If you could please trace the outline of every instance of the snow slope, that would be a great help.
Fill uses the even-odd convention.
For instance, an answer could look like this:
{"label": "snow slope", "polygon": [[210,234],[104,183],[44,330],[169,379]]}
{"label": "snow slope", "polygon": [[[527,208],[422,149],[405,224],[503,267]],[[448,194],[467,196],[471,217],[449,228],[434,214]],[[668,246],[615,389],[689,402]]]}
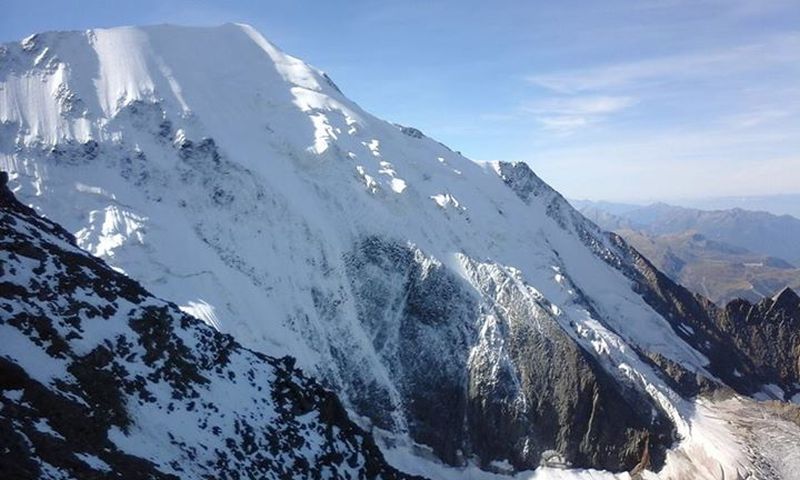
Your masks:
{"label": "snow slope", "polygon": [[0,176],[0,306],[0,463],[0,478],[14,479],[128,478],[132,479],[257,478],[363,478],[410,479],[386,464],[370,436],[350,421],[337,397],[297,371],[291,358],[278,359],[243,349],[229,336],[220,333],[180,311],[177,306],[154,297],[133,281],[77,247],[69,233],[16,201],[6,187],[6,173]]}
{"label": "snow slope", "polygon": [[621,249],[579,215],[528,170],[501,164],[480,166],[417,131],[377,119],[346,98],[325,74],[282,52],[247,25],[226,25],[213,28],[158,26],[41,34],[0,48],[0,168],[11,173],[11,185],[19,198],[74,233],[80,246],[220,331],[232,334],[242,345],[274,355],[294,355],[298,365],[337,391],[364,426],[380,431],[387,445],[425,444],[450,465],[509,463],[517,470],[537,467],[548,450],[555,450],[576,466],[623,470],[635,466],[649,443],[655,468],[663,464],[666,448],[691,436],[699,409],[671,377],[702,378],[710,384],[748,366],[736,362],[717,368],[711,340],[695,341],[692,327],[650,305],[628,272],[636,268]]}

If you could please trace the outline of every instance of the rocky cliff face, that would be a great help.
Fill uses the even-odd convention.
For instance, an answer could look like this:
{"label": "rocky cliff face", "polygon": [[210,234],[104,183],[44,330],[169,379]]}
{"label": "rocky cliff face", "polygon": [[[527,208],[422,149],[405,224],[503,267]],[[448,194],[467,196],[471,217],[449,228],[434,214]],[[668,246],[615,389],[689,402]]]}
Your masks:
{"label": "rocky cliff face", "polygon": [[754,304],[742,299],[735,300],[720,308],[701,296],[690,292],[671,280],[617,234],[602,231],[580,215],[556,192],[539,179],[525,163],[500,163],[497,168],[505,182],[527,203],[534,197],[546,198],[549,214],[559,219],[564,228],[574,230],[595,253],[634,282],[634,287],[651,307],[669,320],[675,333],[710,359],[709,370],[725,383],[720,384],[687,371],[657,355],[645,353],[675,382],[674,386],[685,395],[693,396],[703,391],[729,386],[744,394],[758,394],[765,385],[776,385],[778,389],[772,389],[766,394],[776,395],[782,400],[789,400],[800,391],[798,372],[800,365],[800,299],[791,288],[785,288],[773,298],[766,298]]}
{"label": "rocky cliff face", "polygon": [[569,205],[565,199],[542,181],[523,163],[502,163],[498,164],[498,170],[506,183],[526,202],[531,202],[535,196],[546,200],[548,214],[557,219],[562,228],[574,232],[596,256],[620,272],[633,283],[632,287],[650,307],[668,321],[673,334],[679,337],[705,355],[709,359],[708,369],[713,375],[725,380],[725,384],[709,380],[710,375],[687,369],[678,362],[671,361],[659,353],[640,348],[640,353],[658,366],[663,374],[671,380],[672,386],[686,396],[694,396],[706,389],[714,389],[730,385],[744,392],[751,393],[760,385],[759,380],[749,375],[744,377],[740,372],[752,372],[752,366],[747,358],[735,349],[725,334],[716,327],[715,320],[717,313],[713,304],[672,281],[618,235],[602,230],[587,220]]}
{"label": "rocky cliff face", "polygon": [[791,288],[785,288],[773,298],[766,298],[754,304],[744,300],[736,300],[729,303],[718,313],[719,329],[732,339],[737,349],[745,354],[752,363],[754,372],[764,383],[773,385],[765,393],[769,396],[775,396],[780,400],[800,399],[800,340],[800,298]]}
{"label": "rocky cliff face", "polygon": [[145,291],[140,285],[77,248],[71,235],[58,225],[39,216],[15,200],[5,184],[5,172],[0,187],[0,441],[0,478],[87,478],[116,477],[149,479],[174,478],[408,478],[387,465],[371,437],[351,422],[337,397],[297,371],[294,358],[274,358],[243,349],[229,336],[216,331]]}
{"label": "rocky cliff face", "polygon": [[[505,458],[520,469],[539,465],[543,452],[558,451],[575,467],[599,466],[610,470],[628,470],[640,461],[649,441],[655,468],[663,462],[665,450],[674,440],[671,422],[648,397],[624,386],[607,373],[592,356],[574,343],[545,308],[527,298],[532,292],[515,284],[520,280],[506,270],[470,262],[465,267],[467,278],[482,288],[476,294],[465,281],[419,251],[372,237],[364,240],[348,258],[349,274],[359,299],[358,312],[397,385],[402,385],[401,396],[408,400],[408,427],[414,439],[431,446],[442,459],[456,465],[463,463],[466,455],[478,457],[486,467],[494,459]],[[357,407],[381,421],[384,410],[373,402],[376,393],[366,388]]]}

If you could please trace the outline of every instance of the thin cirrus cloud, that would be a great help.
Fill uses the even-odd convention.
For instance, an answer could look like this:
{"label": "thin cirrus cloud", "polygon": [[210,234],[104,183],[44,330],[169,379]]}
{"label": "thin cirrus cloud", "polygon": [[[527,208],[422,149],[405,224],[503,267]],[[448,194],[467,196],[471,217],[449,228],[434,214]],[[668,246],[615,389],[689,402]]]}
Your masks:
{"label": "thin cirrus cloud", "polygon": [[793,32],[768,38],[762,41],[720,50],[685,54],[613,64],[589,68],[538,75],[529,75],[525,79],[532,84],[563,94],[641,86],[641,84],[656,85],[675,80],[713,76],[722,77],[726,75],[767,68],[772,65],[785,64],[800,61],[800,33]]}
{"label": "thin cirrus cloud", "polygon": [[744,113],[737,114],[726,117],[732,127],[743,129],[755,127],[776,121],[782,120],[791,117],[794,112],[791,108],[785,108],[781,109],[775,108],[769,108],[765,109],[760,109]]}
{"label": "thin cirrus cloud", "polygon": [[546,129],[568,133],[577,129],[600,121],[608,116],[628,108],[637,102],[634,98],[627,96],[590,95],[590,96],[554,97],[525,105],[520,109],[526,113],[533,114],[538,122]]}
{"label": "thin cirrus cloud", "polygon": [[675,95],[693,92],[691,88],[684,91],[679,85],[707,81],[717,81],[723,89],[734,80],[759,75],[763,76],[761,83],[775,93],[771,99],[761,99],[773,103],[779,100],[785,104],[780,109],[764,110],[735,114],[732,119],[738,117],[740,127],[748,127],[792,115],[779,92],[785,90],[785,84],[797,80],[766,72],[775,67],[784,67],[784,71],[795,71],[800,59],[800,33],[792,32],[765,38],[759,41],[727,48],[603,65],[582,69],[561,71],[525,77],[528,82],[549,92],[550,97],[533,105],[524,106],[523,111],[534,114],[539,125],[547,130],[562,133],[570,133],[606,120],[640,102],[644,111],[653,108],[651,100],[665,92]]}

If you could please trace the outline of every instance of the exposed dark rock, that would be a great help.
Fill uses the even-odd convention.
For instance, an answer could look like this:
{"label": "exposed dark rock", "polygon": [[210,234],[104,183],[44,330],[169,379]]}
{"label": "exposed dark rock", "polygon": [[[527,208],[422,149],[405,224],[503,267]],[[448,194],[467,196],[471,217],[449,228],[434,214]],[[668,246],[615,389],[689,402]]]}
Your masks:
{"label": "exposed dark rock", "polygon": [[752,362],[757,376],[764,383],[776,384],[786,392],[787,400],[800,391],[800,298],[791,288],[785,288],[773,298],[766,298],[753,305],[745,300],[736,300],[729,303],[718,314],[719,328],[731,338],[738,350],[744,352]]}
{"label": "exposed dark rock", "polygon": [[[661,466],[666,448],[673,442],[672,425],[648,397],[616,383],[592,357],[580,348],[543,309],[530,305],[522,293],[501,280],[489,282],[483,298],[495,298],[493,305],[482,304],[471,287],[418,249],[377,237],[368,237],[347,257],[348,275],[357,294],[359,319],[373,336],[374,346],[392,368],[395,384],[399,384],[412,438],[429,446],[446,462],[456,465],[475,455],[486,469],[495,459],[508,459],[516,469],[532,469],[540,465],[544,452],[557,451],[574,467],[594,467],[618,471],[632,469],[640,460],[646,437],[653,455],[653,466]],[[475,326],[489,311],[499,320],[498,333],[506,342],[508,359],[499,366],[475,351],[483,340]],[[372,409],[366,399],[355,401],[357,411],[379,423],[387,421],[379,416],[385,409]]]}
{"label": "exposed dark rock", "polygon": [[400,125],[398,125],[402,133],[410,137],[418,139],[424,138],[425,136],[421,131],[413,127],[409,127]]}
{"label": "exposed dark rock", "polygon": [[780,385],[789,397],[797,391],[800,350],[800,307],[795,293],[790,289],[785,289],[773,299],[765,299],[755,305],[743,300],[733,301],[722,310],[702,296],[692,293],[666,276],[619,235],[603,231],[575,211],[562,197],[543,182],[523,162],[512,164],[500,162],[499,174],[526,204],[533,197],[546,196],[547,211],[563,228],[575,230],[596,255],[621,272],[635,283],[635,289],[651,307],[669,321],[677,335],[709,358],[709,372],[724,381],[724,386],[697,372],[688,372],[681,366],[651,352],[640,352],[658,367],[661,371],[682,394],[690,396],[729,386],[740,393],[751,394],[758,392],[766,383]]}

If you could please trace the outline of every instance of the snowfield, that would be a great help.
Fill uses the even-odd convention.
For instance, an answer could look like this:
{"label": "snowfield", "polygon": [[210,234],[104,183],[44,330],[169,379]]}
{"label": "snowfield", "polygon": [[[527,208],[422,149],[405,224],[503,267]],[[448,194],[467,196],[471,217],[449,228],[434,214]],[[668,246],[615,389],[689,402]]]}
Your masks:
{"label": "snowfield", "polygon": [[409,478],[388,466],[370,436],[350,421],[337,397],[297,371],[291,358],[278,359],[243,349],[232,338],[181,312],[175,305],[153,297],[139,285],[78,248],[70,234],[16,201],[6,187],[6,173],[0,177],[0,265],[3,281],[0,290],[0,336],[0,477],[6,479],[63,479],[113,477],[137,479],[220,478],[324,478],[333,479],[376,478],[398,480]]}

